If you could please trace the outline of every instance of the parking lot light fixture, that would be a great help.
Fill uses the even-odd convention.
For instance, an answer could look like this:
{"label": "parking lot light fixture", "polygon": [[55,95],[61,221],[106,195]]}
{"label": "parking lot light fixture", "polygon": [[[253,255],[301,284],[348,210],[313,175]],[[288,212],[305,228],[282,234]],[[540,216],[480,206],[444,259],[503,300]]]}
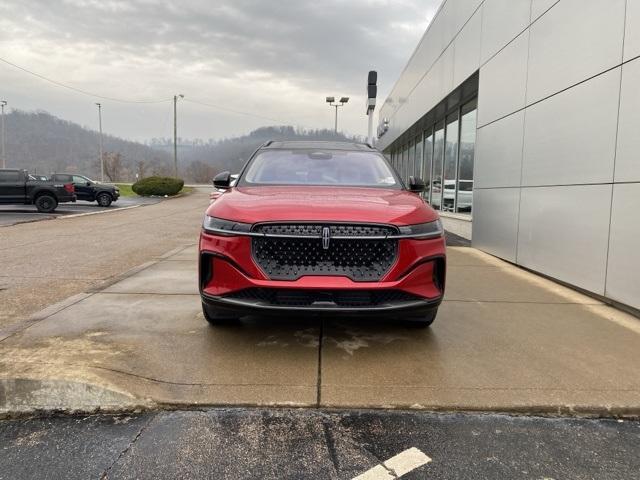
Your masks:
{"label": "parking lot light fixture", "polygon": [[330,103],[330,106],[335,107],[335,115],[334,132],[337,133],[338,117],[338,108],[343,106],[349,101],[349,97],[344,96],[340,98],[339,102],[335,102],[335,97],[331,97],[327,96],[326,99],[326,103]]}

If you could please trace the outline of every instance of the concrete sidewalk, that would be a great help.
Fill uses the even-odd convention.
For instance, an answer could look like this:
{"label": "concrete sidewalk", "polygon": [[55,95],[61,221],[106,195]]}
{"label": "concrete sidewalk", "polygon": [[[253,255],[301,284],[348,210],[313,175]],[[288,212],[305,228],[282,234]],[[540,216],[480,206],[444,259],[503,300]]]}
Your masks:
{"label": "concrete sidewalk", "polygon": [[337,318],[323,321],[311,319],[287,320],[247,319],[238,327],[209,327],[202,317],[196,282],[196,249],[192,245],[134,272],[100,291],[87,292],[45,312],[20,330],[0,331],[0,412],[10,413],[40,410],[124,410],[136,407],[223,405],[416,408],[420,409],[616,415],[640,415],[640,320],[471,248],[449,248],[448,291],[434,326],[424,331],[405,328],[391,322],[367,322]]}

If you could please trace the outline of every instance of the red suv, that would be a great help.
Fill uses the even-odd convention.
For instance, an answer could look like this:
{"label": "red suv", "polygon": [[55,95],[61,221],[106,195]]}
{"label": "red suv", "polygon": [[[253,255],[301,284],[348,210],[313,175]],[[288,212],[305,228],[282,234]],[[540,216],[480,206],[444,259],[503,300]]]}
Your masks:
{"label": "red suv", "polygon": [[382,154],[367,145],[337,142],[267,142],[253,154],[233,186],[228,171],[215,176],[214,187],[226,190],[206,211],[199,243],[199,283],[204,316],[212,324],[228,322],[250,314],[322,314],[396,317],[420,326],[429,326],[435,318],[445,287],[445,242],[438,214],[423,201],[419,194],[424,188],[424,181],[411,177],[408,189]]}

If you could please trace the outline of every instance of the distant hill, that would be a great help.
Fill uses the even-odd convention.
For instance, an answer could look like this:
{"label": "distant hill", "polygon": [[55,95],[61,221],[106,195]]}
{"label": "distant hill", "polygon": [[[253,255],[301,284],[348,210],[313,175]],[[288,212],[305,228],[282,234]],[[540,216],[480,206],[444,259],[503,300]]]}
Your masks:
{"label": "distant hill", "polygon": [[[7,165],[11,167],[24,168],[34,173],[71,172],[81,173],[93,178],[99,178],[100,171],[99,156],[99,133],[42,111],[28,112],[14,110],[5,117],[6,125]],[[287,126],[269,126],[257,129],[246,135],[219,140],[178,139],[179,176],[189,182],[208,183],[216,173],[227,170],[237,173],[257,147],[269,140],[336,140],[363,141],[360,137],[350,137],[332,130],[305,130]],[[134,181],[137,173],[140,177],[154,174],[173,175],[173,139],[155,138],[145,144],[126,140],[105,133],[104,137],[104,149],[107,166],[107,180]]]}
{"label": "distant hill", "polygon": [[[99,133],[76,124],[56,117],[44,111],[28,112],[13,110],[5,118],[6,131],[7,167],[25,168],[31,172],[46,174],[54,172],[78,172],[97,179],[100,171],[99,159]],[[146,145],[105,134],[103,138],[104,151],[109,155],[119,154],[121,163],[116,180],[129,180],[135,177],[136,171],[141,170],[146,174],[157,173],[171,173],[172,157],[167,153],[150,147]]]}
{"label": "distant hill", "polygon": [[[268,126],[259,128],[246,135],[216,141],[212,140],[204,141],[199,139],[189,140],[180,138],[178,142],[180,163],[184,166],[184,172],[186,177],[191,180],[201,182],[207,182],[217,173],[227,170],[234,172],[238,172],[254,151],[262,144],[269,140],[326,140],[349,141],[365,141],[359,137],[352,137],[326,129],[316,130],[297,129],[291,126]],[[171,139],[151,139],[150,146],[168,152],[174,147]]]}

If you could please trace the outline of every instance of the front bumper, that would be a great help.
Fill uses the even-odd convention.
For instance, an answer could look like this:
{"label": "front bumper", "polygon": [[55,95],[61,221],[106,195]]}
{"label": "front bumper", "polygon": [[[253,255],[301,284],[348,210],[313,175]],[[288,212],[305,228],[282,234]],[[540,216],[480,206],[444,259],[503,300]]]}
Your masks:
{"label": "front bumper", "polygon": [[[218,309],[241,314],[281,314],[285,312],[306,312],[314,314],[335,313],[348,315],[389,316],[400,314],[404,316],[419,315],[438,307],[444,295],[446,263],[444,237],[426,240],[405,239],[398,241],[398,254],[394,264],[380,281],[355,281],[343,276],[305,276],[295,280],[270,280],[254,262],[251,252],[251,239],[247,237],[214,235],[203,231],[200,238],[199,285],[203,302]],[[280,292],[308,292],[310,297],[319,296],[320,300],[296,303],[277,301]],[[356,292],[360,297],[391,298],[387,300],[369,302],[363,301],[352,303],[339,301],[346,292]],[[243,295],[243,292],[262,291],[260,296]],[[390,293],[390,297],[383,294]]]}

